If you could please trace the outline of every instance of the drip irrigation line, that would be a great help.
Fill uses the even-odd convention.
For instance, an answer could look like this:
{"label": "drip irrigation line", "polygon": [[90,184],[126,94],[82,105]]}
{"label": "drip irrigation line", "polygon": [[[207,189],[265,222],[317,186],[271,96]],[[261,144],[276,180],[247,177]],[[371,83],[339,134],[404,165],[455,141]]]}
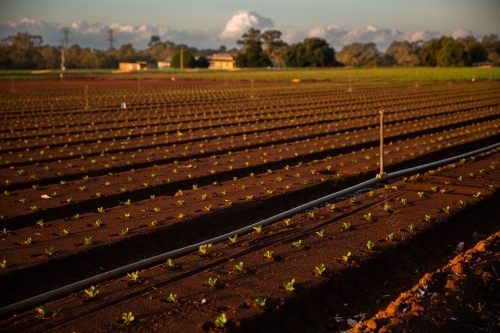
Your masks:
{"label": "drip irrigation line", "polygon": [[211,239],[146,259],[97,275],[22,301],[0,308],[0,319],[41,305],[52,300],[63,297],[73,292],[77,292],[94,285],[116,278],[123,276],[130,272],[146,268],[163,263],[170,258],[175,258],[198,250],[201,245],[216,243],[227,240],[229,236],[241,235],[253,231],[253,227],[267,225],[281,220],[317,206],[331,200],[370,186],[381,181],[407,174],[431,168],[484,152],[495,148],[500,147],[500,142],[466,153],[442,160],[403,170],[383,175],[381,178],[374,178],[356,185],[309,202],[284,212],[226,234]]}

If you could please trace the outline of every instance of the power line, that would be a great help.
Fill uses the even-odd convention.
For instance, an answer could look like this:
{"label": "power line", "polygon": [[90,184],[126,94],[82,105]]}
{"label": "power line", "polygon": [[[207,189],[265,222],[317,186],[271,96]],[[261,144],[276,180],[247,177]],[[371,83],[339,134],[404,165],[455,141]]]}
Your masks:
{"label": "power line", "polygon": [[109,28],[108,31],[109,36],[107,40],[108,42],[109,40],[109,49],[112,49],[113,47],[113,41],[117,41],[113,38],[113,34],[114,30],[111,28]]}

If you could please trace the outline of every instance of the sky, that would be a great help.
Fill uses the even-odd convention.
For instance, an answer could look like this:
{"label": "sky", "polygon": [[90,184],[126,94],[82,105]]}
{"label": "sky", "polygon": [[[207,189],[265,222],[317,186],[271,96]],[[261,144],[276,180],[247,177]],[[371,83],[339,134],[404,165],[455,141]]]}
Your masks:
{"label": "sky", "polygon": [[339,52],[344,44],[374,42],[382,52],[395,40],[426,40],[444,35],[458,37],[473,35],[479,39],[486,34],[500,35],[500,0],[351,0],[255,0],[251,1],[231,0],[186,0],[182,1],[160,0],[79,0],[0,0],[0,39],[20,32],[41,35],[45,44],[60,44],[63,36],[60,30],[64,27],[70,27],[70,44],[78,44],[83,47],[106,49],[109,45],[107,32],[109,27],[114,29],[115,46],[130,43],[137,49],[145,49],[152,35],[159,35],[162,41],[170,41],[200,48],[217,48],[222,45],[232,48],[236,46],[236,41],[251,27],[263,30],[276,29],[283,33],[283,39],[289,43],[299,42],[308,37],[323,37]]}

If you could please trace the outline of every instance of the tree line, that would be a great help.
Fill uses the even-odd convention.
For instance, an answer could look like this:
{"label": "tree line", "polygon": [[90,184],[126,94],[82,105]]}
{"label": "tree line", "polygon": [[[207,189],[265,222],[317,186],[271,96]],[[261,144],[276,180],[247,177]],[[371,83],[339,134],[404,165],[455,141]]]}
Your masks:
{"label": "tree line", "polygon": [[119,62],[146,61],[151,64],[171,58],[171,66],[179,69],[182,55],[183,68],[206,68],[209,64],[207,56],[217,53],[227,52],[234,56],[237,67],[332,67],[337,66],[370,67],[389,66],[408,67],[421,66],[460,67],[487,62],[496,66],[500,65],[500,39],[495,35],[485,35],[480,41],[471,36],[456,39],[444,36],[423,42],[395,41],[383,52],[379,51],[375,43],[355,43],[345,46],[338,53],[322,38],[306,38],[301,42],[289,45],[281,39],[282,33],[277,30],[267,30],[262,32],[251,27],[237,42],[238,48],[229,50],[224,46],[214,49],[199,49],[183,44],[176,44],[170,41],[162,42],[159,36],[152,36],[147,49],[138,51],[130,44],[125,44],[116,49],[100,50],[81,47],[75,44],[62,50],[61,46],[43,45],[43,40],[41,36],[22,33],[4,38],[0,40],[0,69],[56,69],[61,67],[61,55],[64,50],[65,68],[117,68]]}

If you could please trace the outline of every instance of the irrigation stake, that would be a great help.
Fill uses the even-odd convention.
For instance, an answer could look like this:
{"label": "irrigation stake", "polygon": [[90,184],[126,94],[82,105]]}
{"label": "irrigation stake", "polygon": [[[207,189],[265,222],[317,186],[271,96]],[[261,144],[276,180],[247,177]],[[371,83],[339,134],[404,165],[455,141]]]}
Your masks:
{"label": "irrigation stake", "polygon": [[253,99],[254,97],[254,81],[255,80],[251,79],[251,94],[250,98]]}
{"label": "irrigation stake", "polygon": [[352,92],[351,76],[352,75],[349,75],[349,87],[348,92]]}
{"label": "irrigation stake", "polygon": [[89,109],[88,96],[88,85],[85,85],[85,91],[86,103],[85,110],[88,110]]}
{"label": "irrigation stake", "polygon": [[385,174],[384,169],[384,151],[383,147],[384,143],[384,126],[383,128],[384,122],[383,123],[384,113],[384,108],[380,108],[379,110],[380,118],[380,154],[379,152],[380,158],[380,173],[376,175],[376,178],[384,178]]}

